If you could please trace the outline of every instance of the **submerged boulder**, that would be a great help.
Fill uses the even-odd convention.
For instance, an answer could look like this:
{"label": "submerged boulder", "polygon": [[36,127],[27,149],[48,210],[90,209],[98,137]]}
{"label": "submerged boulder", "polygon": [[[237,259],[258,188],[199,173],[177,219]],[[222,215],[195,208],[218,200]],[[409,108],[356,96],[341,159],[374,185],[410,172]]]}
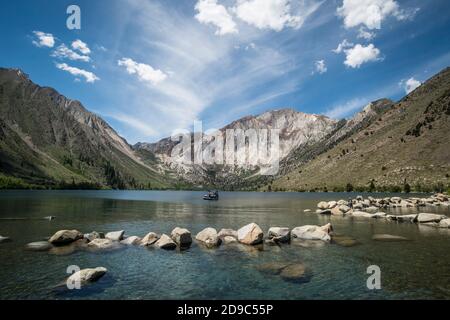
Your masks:
{"label": "submerged boulder", "polygon": [[306,278],[306,268],[303,264],[299,263],[295,263],[297,264],[292,264],[285,267],[281,270],[280,275],[283,279],[290,281],[298,281],[302,280]]}
{"label": "submerged boulder", "polygon": [[332,238],[332,243],[334,243],[340,246],[345,247],[352,247],[357,245],[360,244],[357,240],[349,236],[341,235],[333,235]]}
{"label": "submerged boulder", "polygon": [[238,230],[238,238],[239,242],[240,242],[247,245],[255,245],[260,243],[264,240],[263,239],[264,234],[261,228],[255,223],[251,223],[243,227]]}
{"label": "submerged boulder", "polygon": [[361,218],[372,218],[373,214],[367,212],[359,211],[353,211],[352,213],[352,217]]}
{"label": "submerged boulder", "polygon": [[214,247],[219,246],[221,241],[219,237],[218,236],[217,230],[213,228],[206,228],[200,232],[196,235],[196,240],[197,240],[205,245],[205,246],[210,247]]}
{"label": "submerged boulder", "polygon": [[265,263],[257,267],[257,270],[263,273],[264,273],[272,275],[279,275],[283,269],[287,267],[289,264],[290,263],[280,262],[268,262],[270,263]]}
{"label": "submerged boulder", "polygon": [[7,242],[11,241],[12,240],[8,237],[6,237],[0,236],[0,243]]}
{"label": "submerged boulder", "polygon": [[164,234],[163,234],[155,244],[156,247],[161,249],[168,250],[172,250],[176,249],[177,245],[176,244],[168,235]]}
{"label": "submerged boulder", "polygon": [[27,250],[34,251],[47,251],[54,247],[54,246],[47,241],[39,241],[37,242],[28,243],[25,247]]}
{"label": "submerged boulder", "polygon": [[124,235],[125,231],[123,230],[119,231],[109,232],[105,235],[105,238],[114,241],[120,241],[124,239]]}
{"label": "submerged boulder", "polygon": [[321,227],[321,226],[308,225],[294,228],[291,232],[291,237],[306,240],[321,240],[327,242],[331,240],[330,234],[332,230],[332,228],[331,224],[327,224],[327,225]]}
{"label": "submerged boulder", "polygon": [[96,268],[90,268],[81,270],[73,274],[67,279],[67,283],[75,283],[79,282],[81,284],[86,284],[88,283],[97,281],[107,273],[107,269],[103,267],[98,267]]}
{"label": "submerged boulder", "polygon": [[290,229],[285,227],[271,227],[268,232],[268,235],[269,239],[273,240],[276,242],[285,243],[290,241]]}
{"label": "submerged boulder", "polygon": [[63,245],[68,244],[83,238],[83,234],[77,230],[59,230],[47,241],[54,245]]}
{"label": "submerged boulder", "polygon": [[186,229],[177,227],[171,233],[171,237],[174,242],[179,246],[185,248],[190,246],[192,242],[192,239],[190,231]]}
{"label": "submerged boulder", "polygon": [[148,246],[152,245],[158,241],[159,237],[156,233],[152,232],[150,232],[143,238],[142,239],[140,243],[141,246]]}
{"label": "submerged boulder", "polygon": [[406,238],[405,237],[393,235],[385,234],[376,234],[374,235],[373,235],[372,239],[376,241],[384,241],[388,242],[395,241],[406,241],[410,240]]}
{"label": "submerged boulder", "polygon": [[141,240],[141,238],[137,236],[131,236],[119,242],[122,244],[129,245],[136,245],[140,244]]}

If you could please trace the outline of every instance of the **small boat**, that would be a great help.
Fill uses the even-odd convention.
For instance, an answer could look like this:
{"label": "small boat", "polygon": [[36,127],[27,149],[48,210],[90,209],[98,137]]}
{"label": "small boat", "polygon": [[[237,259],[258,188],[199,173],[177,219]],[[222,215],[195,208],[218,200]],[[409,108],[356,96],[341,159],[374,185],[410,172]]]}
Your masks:
{"label": "small boat", "polygon": [[219,195],[218,191],[208,191],[208,193],[207,194],[203,196],[203,200],[208,200],[210,201],[215,200],[219,200]]}

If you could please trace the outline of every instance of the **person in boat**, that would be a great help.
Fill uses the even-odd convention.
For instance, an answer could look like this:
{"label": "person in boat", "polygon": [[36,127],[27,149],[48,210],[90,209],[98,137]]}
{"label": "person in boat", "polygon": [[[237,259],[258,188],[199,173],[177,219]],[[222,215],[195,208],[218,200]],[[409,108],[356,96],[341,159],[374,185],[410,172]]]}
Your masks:
{"label": "person in boat", "polygon": [[218,191],[214,191],[208,190],[207,196],[206,194],[204,197],[204,199],[217,199],[219,198],[219,194]]}

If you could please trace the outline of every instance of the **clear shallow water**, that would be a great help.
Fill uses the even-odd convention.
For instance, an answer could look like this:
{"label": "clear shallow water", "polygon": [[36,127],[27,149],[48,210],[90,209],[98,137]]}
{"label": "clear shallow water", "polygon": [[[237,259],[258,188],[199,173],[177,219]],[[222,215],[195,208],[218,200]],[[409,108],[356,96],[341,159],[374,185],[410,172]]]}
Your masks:
{"label": "clear shallow water", "polygon": [[[11,237],[14,241],[0,244],[0,299],[450,299],[450,231],[412,224],[400,224],[385,221],[322,216],[312,213],[303,213],[304,209],[315,209],[317,201],[347,199],[357,194],[261,193],[222,193],[219,202],[208,202],[201,200],[202,192],[103,191],[9,191],[0,193],[0,235]],[[94,253],[85,251],[65,252],[31,252],[23,250],[26,243],[44,239],[61,229],[77,229],[82,232],[126,230],[126,234],[142,236],[149,232],[168,233],[176,226],[188,228],[194,235],[205,227],[236,229],[251,222],[257,222],[266,232],[270,226],[286,226],[291,228],[307,224],[324,224],[331,221],[336,233],[356,238],[361,244],[352,248],[331,244],[306,248],[294,244],[277,247],[265,246],[263,251],[243,246],[222,246],[218,249],[206,250],[194,243],[189,250],[181,252],[129,247],[114,252]],[[81,291],[67,291],[54,288],[67,277],[66,268],[70,265],[77,265],[83,268],[105,266],[109,273],[97,283]],[[307,283],[288,282],[278,277],[262,273],[256,268],[264,263],[276,261],[304,263],[310,271],[311,277]],[[382,290],[371,291],[366,288],[367,267],[374,264],[380,266],[382,274]],[[409,242],[376,242],[370,239],[377,233],[385,233],[407,237]],[[427,212],[437,212],[450,215],[447,207],[420,209]],[[395,210],[396,214],[417,212],[415,209]],[[38,220],[49,215],[58,217],[52,221]],[[11,218],[26,218],[12,221]]]}

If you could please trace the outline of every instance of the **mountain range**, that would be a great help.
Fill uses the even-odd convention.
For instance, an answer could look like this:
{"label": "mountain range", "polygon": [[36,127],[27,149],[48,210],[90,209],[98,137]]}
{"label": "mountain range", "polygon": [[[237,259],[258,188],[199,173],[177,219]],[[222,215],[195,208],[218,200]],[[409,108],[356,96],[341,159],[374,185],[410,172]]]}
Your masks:
{"label": "mountain range", "polygon": [[[101,118],[85,109],[80,102],[68,99],[53,89],[38,86],[21,70],[0,68],[0,188],[102,188],[133,189],[176,189],[213,188],[229,190],[292,191],[395,190],[401,189],[423,191],[446,188],[450,183],[450,150],[448,141],[450,130],[450,68],[443,70],[398,102],[382,99],[370,103],[350,119],[337,120],[321,115],[308,114],[289,109],[272,110],[259,115],[241,118],[219,130],[225,134],[228,129],[241,130],[279,129],[280,168],[276,175],[261,175],[259,166],[178,163],[170,156],[179,143],[166,138],[154,143],[138,143],[132,146]],[[214,148],[215,139],[203,134],[201,138],[203,150]]]}

